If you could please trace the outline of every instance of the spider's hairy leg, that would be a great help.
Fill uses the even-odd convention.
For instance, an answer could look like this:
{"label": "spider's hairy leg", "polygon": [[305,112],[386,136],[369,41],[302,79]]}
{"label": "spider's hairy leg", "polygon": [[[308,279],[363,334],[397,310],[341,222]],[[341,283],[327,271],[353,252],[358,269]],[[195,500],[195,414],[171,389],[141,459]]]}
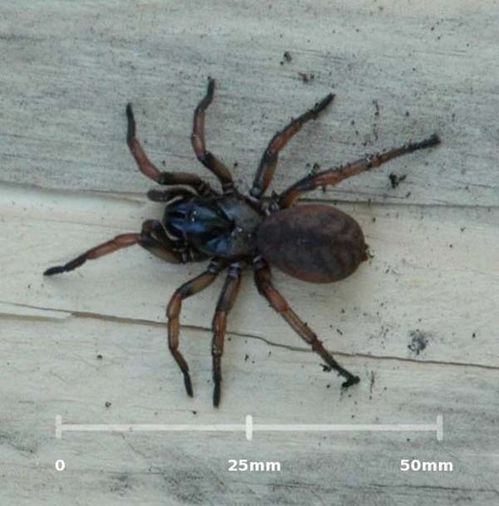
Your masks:
{"label": "spider's hairy leg", "polygon": [[192,397],[193,393],[188,364],[181,353],[178,349],[179,343],[179,334],[180,326],[179,319],[183,300],[201,291],[207,287],[215,280],[218,275],[226,266],[225,262],[216,259],[211,262],[206,270],[201,274],[187,282],[177,289],[171,298],[167,306],[166,313],[168,320],[168,345],[170,351],[181,370],[183,374],[185,387],[188,395]]}
{"label": "spider's hairy leg", "polygon": [[151,162],[142,147],[136,136],[136,124],[133,112],[132,106],[129,102],[126,107],[127,123],[128,121],[127,132],[127,143],[140,171],[146,176],[161,185],[184,185],[192,187],[199,195],[206,196],[218,195],[210,186],[198,176],[194,174],[183,172],[162,172]]}
{"label": "spider's hairy leg", "polygon": [[270,268],[264,260],[257,258],[254,262],[254,271],[255,281],[260,294],[264,296],[272,306],[288,323],[312,348],[312,350],[318,353],[326,363],[329,369],[335,370],[347,380],[341,386],[346,388],[359,382],[360,378],[354,375],[339,365],[330,353],[326,350],[317,336],[298,316],[289,306],[286,300],[277,290],[272,284]]}
{"label": "spider's hairy leg", "polygon": [[214,389],[213,398],[214,407],[218,407],[220,401],[222,376],[221,371],[221,359],[223,352],[224,341],[228,314],[232,308],[239,290],[241,278],[241,267],[240,263],[235,263],[230,265],[223,289],[218,300],[216,310],[212,324],[213,333],[212,346],[213,372]]}
{"label": "spider's hairy leg", "polygon": [[284,129],[280,131],[271,139],[263,155],[256,173],[250,193],[255,198],[260,199],[268,187],[273,177],[278,160],[279,152],[285,147],[288,142],[303,126],[308,121],[316,118],[334,99],[334,94],[329,94],[312,108],[300,116],[290,122]]}
{"label": "spider's hairy leg", "polygon": [[207,92],[205,96],[198,105],[195,110],[193,120],[193,127],[191,137],[191,144],[198,160],[218,178],[222,186],[224,193],[229,193],[233,191],[234,185],[232,176],[228,168],[209,151],[206,149],[205,132],[205,114],[206,110],[213,100],[215,85],[215,80],[209,77]]}
{"label": "spider's hairy leg", "polygon": [[395,158],[418,150],[432,147],[437,145],[441,142],[438,134],[434,134],[429,137],[419,142],[413,142],[405,144],[403,146],[365,157],[356,161],[338,168],[334,168],[323,171],[316,174],[304,177],[284,191],[279,198],[279,204],[280,208],[286,208],[290,206],[304,193],[328,185],[335,185],[343,180],[363,172],[379,166]]}
{"label": "spider's hairy leg", "polygon": [[[71,271],[79,267],[88,260],[92,260],[130,246],[138,244],[161,255],[164,259],[172,263],[180,263],[182,260],[181,254],[171,249],[174,244],[165,236],[158,235],[158,223],[162,231],[162,225],[154,220],[147,220],[143,224],[141,233],[129,233],[119,235],[108,241],[90,249],[63,265],[55,266],[48,269],[43,274],[49,276],[56,274]],[[152,233],[156,233],[155,237]]]}

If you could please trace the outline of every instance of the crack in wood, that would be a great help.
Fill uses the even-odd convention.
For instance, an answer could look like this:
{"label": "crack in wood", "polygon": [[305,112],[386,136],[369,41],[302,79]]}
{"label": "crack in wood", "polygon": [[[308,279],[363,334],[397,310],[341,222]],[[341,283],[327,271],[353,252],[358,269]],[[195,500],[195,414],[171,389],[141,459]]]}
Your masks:
{"label": "crack in wood", "polygon": [[[26,308],[41,311],[53,312],[67,315],[67,317],[84,318],[118,323],[166,328],[166,322],[156,322],[151,320],[135,318],[131,318],[90,312],[78,311],[70,311],[62,309],[52,308],[48,308],[12,302],[0,301],[0,304],[11,305],[17,307]],[[499,366],[495,366],[482,364],[450,361],[414,359],[405,357],[388,356],[358,353],[348,353],[334,350],[330,350],[334,355],[353,358],[361,358],[369,360],[397,361],[416,364],[479,368],[480,369],[499,371]],[[274,342],[264,337],[253,334],[249,334],[232,331],[228,331],[227,335],[247,339],[257,339],[271,346],[297,352],[313,353],[311,349]],[[182,328],[198,332],[211,332],[211,328],[189,324],[183,324]],[[0,317],[15,318],[25,319],[26,315],[9,314],[4,312]],[[32,319],[45,319],[42,314],[32,315]]]}

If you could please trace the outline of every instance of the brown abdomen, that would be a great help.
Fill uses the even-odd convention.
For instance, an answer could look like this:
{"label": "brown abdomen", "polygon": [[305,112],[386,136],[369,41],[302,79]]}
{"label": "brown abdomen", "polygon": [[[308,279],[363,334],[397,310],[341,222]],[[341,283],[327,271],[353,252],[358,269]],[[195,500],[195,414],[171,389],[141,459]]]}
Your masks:
{"label": "brown abdomen", "polygon": [[352,274],[361,262],[367,259],[367,248],[361,228],[353,218],[329,205],[309,204],[295,206],[273,214],[266,218],[257,230],[257,251],[271,264],[292,276],[305,281],[319,283],[326,283],[340,280]]}

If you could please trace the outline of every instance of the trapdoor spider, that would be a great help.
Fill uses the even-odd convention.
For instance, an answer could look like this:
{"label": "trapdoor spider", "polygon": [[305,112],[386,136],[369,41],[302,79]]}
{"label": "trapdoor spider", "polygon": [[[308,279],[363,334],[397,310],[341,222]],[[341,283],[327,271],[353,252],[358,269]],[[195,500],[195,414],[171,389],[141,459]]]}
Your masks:
{"label": "trapdoor spider", "polygon": [[439,144],[436,133],[425,140],[369,156],[343,166],[308,175],[296,182],[279,195],[263,198],[277,166],[279,153],[306,122],[316,118],[332,101],[335,95],[329,94],[312,108],[292,121],[273,137],[265,150],[256,173],[249,195],[241,195],[235,187],[230,171],[217,157],[207,150],[205,140],[205,111],[213,99],[215,82],[210,78],[206,94],[195,110],[191,142],[198,160],[218,178],[223,192],[217,191],[195,174],[183,172],[162,172],[149,160],[136,136],[136,126],[131,104],[126,107],[128,124],[127,143],[140,171],[158,184],[171,187],[165,190],[154,189],[147,192],[150,200],[166,203],[163,220],[148,220],[143,223],[141,232],[122,234],[89,250],[64,265],[48,268],[44,274],[51,275],[69,271],[81,266],[86,260],[95,259],[136,243],[170,263],[194,262],[211,259],[205,271],[176,290],[167,306],[168,330],[168,346],[183,375],[186,391],[190,397],[193,393],[188,364],[179,350],[179,319],[182,301],[209,286],[221,272],[227,269],[227,277],[217,303],[212,325],[213,337],[211,346],[214,388],[213,404],[219,406],[221,392],[221,362],[228,314],[233,306],[239,289],[243,264],[251,264],[257,288],[270,304],[325,362],[329,370],[333,369],[346,379],[343,388],[359,383],[359,378],[340,366],[311,329],[302,321],[272,284],[270,264],[301,280],[318,283],[335,282],[352,274],[361,262],[367,259],[366,246],[361,228],[353,218],[329,205],[309,204],[293,206],[304,193],[326,185],[334,185],[345,179],[378,166],[396,157]]}

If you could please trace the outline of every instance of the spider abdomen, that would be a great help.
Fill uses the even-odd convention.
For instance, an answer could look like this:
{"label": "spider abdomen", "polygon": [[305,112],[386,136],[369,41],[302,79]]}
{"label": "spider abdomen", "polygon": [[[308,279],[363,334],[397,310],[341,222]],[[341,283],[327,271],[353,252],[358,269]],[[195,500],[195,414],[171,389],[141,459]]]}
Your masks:
{"label": "spider abdomen", "polygon": [[345,213],[329,205],[317,204],[308,204],[295,206],[275,213],[266,218],[257,231],[257,249],[263,258],[281,270],[294,277],[308,282],[323,283],[338,281],[352,274],[361,262],[367,259],[367,248],[361,228],[355,220]]}

